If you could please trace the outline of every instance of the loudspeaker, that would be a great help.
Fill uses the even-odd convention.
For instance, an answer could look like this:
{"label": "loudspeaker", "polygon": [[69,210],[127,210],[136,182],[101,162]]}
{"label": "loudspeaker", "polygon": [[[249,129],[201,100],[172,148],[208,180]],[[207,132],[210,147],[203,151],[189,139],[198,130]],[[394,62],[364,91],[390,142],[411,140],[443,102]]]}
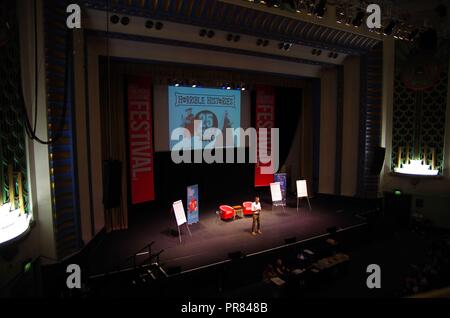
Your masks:
{"label": "loudspeaker", "polygon": [[117,160],[105,160],[103,163],[103,202],[105,209],[115,208],[120,206],[121,198],[122,169],[122,163]]}
{"label": "loudspeaker", "polygon": [[382,147],[376,147],[374,151],[374,153],[372,161],[370,167],[370,174],[373,175],[379,175],[383,166],[385,157],[385,153],[386,149]]}

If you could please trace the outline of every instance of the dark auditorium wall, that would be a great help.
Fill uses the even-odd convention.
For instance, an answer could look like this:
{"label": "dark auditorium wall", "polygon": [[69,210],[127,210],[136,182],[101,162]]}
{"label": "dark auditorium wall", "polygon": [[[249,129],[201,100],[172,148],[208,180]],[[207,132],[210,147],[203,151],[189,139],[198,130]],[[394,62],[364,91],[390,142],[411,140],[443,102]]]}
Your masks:
{"label": "dark auditorium wall", "polygon": [[382,63],[381,47],[377,47],[363,56],[348,56],[342,66],[331,67],[322,69],[320,77],[321,82],[320,119],[319,165],[318,192],[324,194],[365,197],[376,197],[378,193],[378,176],[370,174],[370,166],[372,162],[375,147],[380,145],[381,135],[382,91],[381,87]]}

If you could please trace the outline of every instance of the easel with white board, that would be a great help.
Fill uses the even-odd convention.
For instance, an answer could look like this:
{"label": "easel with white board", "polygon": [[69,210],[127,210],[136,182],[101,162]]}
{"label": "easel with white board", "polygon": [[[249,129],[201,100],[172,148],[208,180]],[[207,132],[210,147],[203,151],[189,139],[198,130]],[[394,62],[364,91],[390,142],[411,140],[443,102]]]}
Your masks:
{"label": "easel with white board", "polygon": [[279,206],[281,205],[283,209],[283,212],[286,212],[285,211],[282,194],[280,182],[273,182],[275,183],[270,183],[270,187],[272,200],[272,205],[275,206]]}
{"label": "easel with white board", "polygon": [[180,226],[184,224],[186,225],[188,231],[190,236],[192,236],[188,225],[184,208],[182,201],[183,200],[178,200],[172,204],[172,209],[175,215],[176,220],[178,229],[178,232],[180,244],[182,243],[181,236]]}
{"label": "easel with white board", "polygon": [[298,212],[299,204],[299,200],[302,198],[306,198],[309,208],[310,212],[312,210],[309,199],[308,194],[307,185],[306,180],[298,180],[296,181],[297,195],[297,210]]}

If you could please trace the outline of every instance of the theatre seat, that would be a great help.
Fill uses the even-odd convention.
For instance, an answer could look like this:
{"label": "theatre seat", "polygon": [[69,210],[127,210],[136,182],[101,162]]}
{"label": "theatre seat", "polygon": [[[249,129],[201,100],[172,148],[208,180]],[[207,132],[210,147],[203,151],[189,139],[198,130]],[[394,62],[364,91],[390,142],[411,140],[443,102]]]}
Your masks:
{"label": "theatre seat", "polygon": [[253,213],[251,209],[252,205],[252,202],[246,201],[247,202],[243,202],[242,206],[244,207],[244,215],[252,215]]}
{"label": "theatre seat", "polygon": [[219,207],[220,213],[220,218],[223,220],[227,220],[232,219],[235,217],[235,213],[234,209],[230,206],[226,205],[222,205]]}

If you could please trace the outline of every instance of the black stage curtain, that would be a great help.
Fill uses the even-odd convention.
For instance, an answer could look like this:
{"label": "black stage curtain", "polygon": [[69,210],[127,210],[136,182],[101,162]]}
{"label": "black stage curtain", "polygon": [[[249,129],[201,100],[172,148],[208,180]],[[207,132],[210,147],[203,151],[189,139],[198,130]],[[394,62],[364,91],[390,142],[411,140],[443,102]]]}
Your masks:
{"label": "black stage curtain", "polygon": [[276,87],[275,92],[275,125],[279,130],[279,140],[280,170],[285,163],[291,149],[301,114],[302,106],[302,91],[298,88],[292,88]]}

